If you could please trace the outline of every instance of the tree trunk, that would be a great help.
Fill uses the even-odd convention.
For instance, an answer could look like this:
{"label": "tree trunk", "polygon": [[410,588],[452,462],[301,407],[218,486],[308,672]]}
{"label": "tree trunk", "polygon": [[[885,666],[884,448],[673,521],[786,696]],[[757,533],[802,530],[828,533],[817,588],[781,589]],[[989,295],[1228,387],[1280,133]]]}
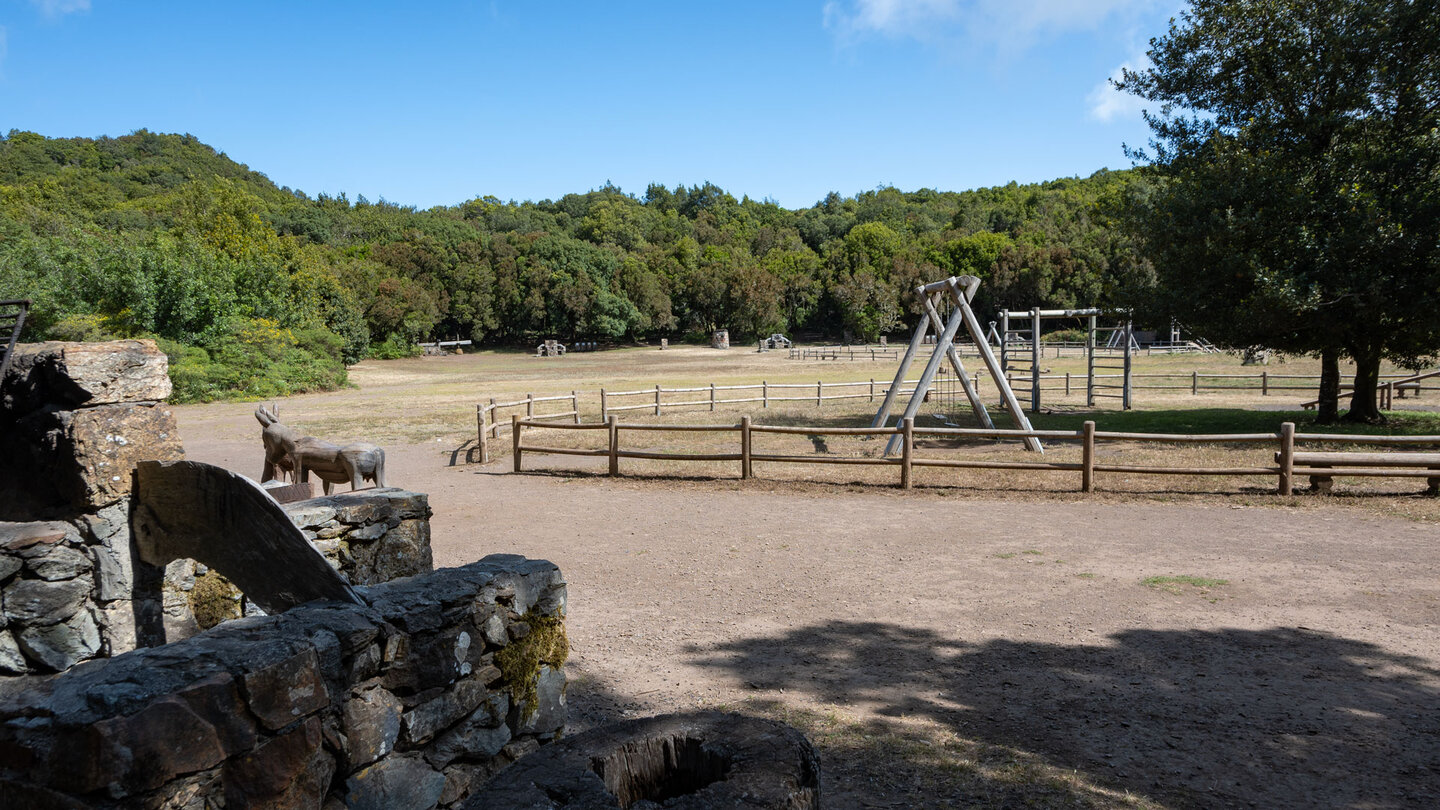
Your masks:
{"label": "tree trunk", "polygon": [[1324,425],[1335,424],[1338,420],[1338,404],[1340,389],[1339,352],[1333,349],[1326,349],[1320,354],[1322,363],[1316,423]]}
{"label": "tree trunk", "polygon": [[1379,353],[1351,352],[1356,364],[1356,370],[1350,408],[1343,420],[1350,423],[1379,424],[1383,423],[1387,420],[1378,408],[1377,387],[1379,380],[1381,360]]}

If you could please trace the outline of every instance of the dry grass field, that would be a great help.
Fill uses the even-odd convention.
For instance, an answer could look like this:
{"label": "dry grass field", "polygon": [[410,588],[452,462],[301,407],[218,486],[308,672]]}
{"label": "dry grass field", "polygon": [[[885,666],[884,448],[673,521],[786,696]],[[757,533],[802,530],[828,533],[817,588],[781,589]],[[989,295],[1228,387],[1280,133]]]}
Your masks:
{"label": "dry grass field", "polygon": [[[827,807],[1430,807],[1440,804],[1440,550],[1440,511],[1415,480],[1341,481],[1334,496],[1274,496],[1274,478],[1098,475],[1096,494],[1081,494],[1077,473],[920,468],[914,490],[901,491],[894,468],[762,464],[743,482],[736,463],[623,460],[620,478],[605,476],[605,459],[526,455],[526,474],[511,474],[507,435],[489,465],[463,463],[479,402],[579,391],[584,420],[598,420],[598,389],[888,380],[895,370],[884,362],[789,361],[783,352],[631,349],[544,359],[502,352],[362,364],[351,371],[355,389],[283,400],[281,418],[316,436],[378,440],[389,452],[390,483],[430,493],[437,565],[456,565],[499,551],[554,560],[569,580],[570,712],[574,729],[625,717],[701,707],[731,708],[785,719],[804,730],[820,749]],[[1073,429],[1089,418],[1106,431],[1189,425],[1194,432],[1266,431],[1297,417],[1305,392],[1230,391],[1193,396],[1186,390],[1137,391],[1135,411],[1085,411],[1082,394],[1047,397],[1036,426]],[[252,402],[177,407],[188,457],[258,474],[259,443]],[[852,400],[625,413],[630,422],[734,424],[745,413],[764,424],[867,425],[875,405]],[[1102,444],[1106,457],[1137,464],[1262,465],[1273,448]],[[755,438],[775,453],[877,455],[879,442],[802,436]],[[732,452],[733,434],[624,434],[627,448]],[[1248,373],[1233,356],[1141,358],[1138,373]],[[926,440],[918,452],[1025,459],[1012,442],[954,443]],[[1440,391],[1398,401],[1397,431],[1430,430]],[[535,431],[525,441],[601,445],[605,432]],[[1268,366],[1271,373],[1315,373],[1313,362],[1293,360]],[[1053,372],[1079,371],[1077,359],[1046,360]],[[1045,458],[1070,459],[1076,448],[1054,443]],[[926,423],[943,409],[937,400],[920,411]]]}

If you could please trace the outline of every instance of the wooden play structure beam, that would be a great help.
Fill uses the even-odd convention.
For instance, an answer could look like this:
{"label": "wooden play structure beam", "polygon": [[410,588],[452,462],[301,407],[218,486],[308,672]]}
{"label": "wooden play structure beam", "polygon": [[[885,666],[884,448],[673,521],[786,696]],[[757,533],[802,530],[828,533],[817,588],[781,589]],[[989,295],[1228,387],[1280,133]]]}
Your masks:
{"label": "wooden play structure beam", "polygon": [[[953,342],[962,325],[974,342],[1002,397],[1002,403],[1020,430],[1031,431],[1031,426],[1006,378],[1001,366],[984,337],[984,332],[970,305],[981,281],[975,276],[959,276],[916,287],[916,292],[926,313],[917,326],[892,383],[872,422],[871,428],[881,428],[887,423],[908,369],[932,330],[937,336],[933,351],[900,419],[902,423],[915,417],[943,362],[948,360],[962,385],[978,420],[988,429],[993,429],[993,423],[966,371]],[[1035,436],[1025,436],[1024,442],[1028,450],[1043,452],[1043,447]],[[954,307],[947,322],[942,319],[937,305],[946,300]],[[887,457],[895,451],[899,438],[894,436],[886,446]]]}

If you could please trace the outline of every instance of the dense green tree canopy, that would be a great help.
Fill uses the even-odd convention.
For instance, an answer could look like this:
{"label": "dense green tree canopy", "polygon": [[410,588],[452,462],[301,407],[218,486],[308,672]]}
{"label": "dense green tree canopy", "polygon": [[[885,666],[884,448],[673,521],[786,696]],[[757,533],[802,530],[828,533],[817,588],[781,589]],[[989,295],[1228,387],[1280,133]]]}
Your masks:
{"label": "dense green tree canopy", "polygon": [[849,197],[833,194],[803,211],[735,196],[716,186],[650,186],[639,199],[611,186],[540,202],[504,202],[489,196],[428,210],[342,197],[312,197],[276,185],[191,137],[140,132],[119,138],[56,139],[14,130],[0,141],[0,296],[34,299],[29,339],[151,335],[167,341],[183,396],[270,395],[337,383],[343,362],[406,353],[416,340],[466,338],[489,344],[528,345],[541,338],[621,340],[705,335],[726,327],[738,341],[781,331],[868,340],[915,324],[913,286],[957,273],[984,278],[978,308],[1103,305],[1148,269],[1109,217],[1134,180],[1134,173],[1102,171],[1088,178],[960,192],[882,188]]}
{"label": "dense green tree canopy", "polygon": [[1417,367],[1440,349],[1440,10],[1433,0],[1194,0],[1163,37],[1151,41],[1152,69],[1126,72],[1120,86],[1162,106],[1149,119],[1154,134],[1151,171],[1159,181],[1135,206],[1135,225],[1159,277],[1148,302],[1157,316],[1173,316],[1214,340],[1241,347],[1253,345],[1352,358],[1358,366],[1349,419],[1379,420],[1374,388],[1382,358]]}

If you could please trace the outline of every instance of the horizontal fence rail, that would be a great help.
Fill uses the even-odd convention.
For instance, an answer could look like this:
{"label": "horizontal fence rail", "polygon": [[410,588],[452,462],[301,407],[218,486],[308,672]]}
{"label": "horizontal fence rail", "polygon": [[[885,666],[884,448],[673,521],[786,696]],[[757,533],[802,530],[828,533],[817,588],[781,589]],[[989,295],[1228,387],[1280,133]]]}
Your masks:
{"label": "horizontal fence rail", "polygon": [[[712,412],[720,405],[759,403],[765,409],[773,403],[800,402],[822,406],[826,402],[845,400],[875,400],[886,395],[889,383],[872,379],[859,381],[800,383],[758,383],[665,388],[660,385],[635,390],[611,391],[601,388],[598,392],[600,418],[603,422],[611,414],[646,410],[659,417],[666,409],[707,408]],[[1187,374],[1130,374],[1133,390],[1189,390],[1195,396],[1207,391],[1259,390],[1263,396],[1275,391],[1314,391],[1318,385],[1319,375],[1284,375],[1263,371],[1251,374],[1213,374],[1194,372]],[[526,420],[566,420],[579,423],[581,393],[573,390],[568,394],[537,396],[529,393],[523,399],[501,402],[491,398],[487,404],[476,405],[477,443],[481,464],[490,461],[489,440],[497,439],[510,429],[506,416],[522,412]],[[1390,409],[1393,398],[1440,390],[1440,370],[1418,375],[1380,375],[1381,409]],[[1039,374],[1040,391],[1071,393],[1086,391],[1086,375],[1082,373]],[[1094,374],[1096,389],[1118,390],[1124,374]],[[1007,374],[1012,389],[1028,388],[1035,379],[1029,375]],[[918,380],[904,380],[898,396],[912,395]],[[550,403],[567,403],[567,410],[549,411]],[[973,386],[985,376],[983,370],[971,373]],[[1095,397],[1121,398],[1123,394],[1096,392]],[[1298,381],[1313,381],[1311,385],[1294,384]]]}
{"label": "horizontal fence rail", "polygon": [[[1079,431],[917,427],[911,417],[892,427],[821,427],[753,424],[749,416],[743,416],[738,424],[706,425],[670,425],[623,423],[612,413],[604,423],[566,424],[511,415],[513,471],[522,472],[525,454],[544,454],[607,457],[610,475],[618,477],[620,459],[681,461],[738,462],[740,479],[752,479],[754,463],[873,465],[899,467],[899,487],[911,489],[915,467],[1079,472],[1081,492],[1094,492],[1096,473],[1121,473],[1129,475],[1254,476],[1275,477],[1277,494],[1292,495],[1295,475],[1309,475],[1314,486],[1338,476],[1426,477],[1432,493],[1440,489],[1440,455],[1425,453],[1326,453],[1323,464],[1315,462],[1317,454],[1296,453],[1296,446],[1303,443],[1409,446],[1440,446],[1440,436],[1361,436],[1296,433],[1294,423],[1284,423],[1277,433],[1221,434],[1160,434],[1100,431],[1088,420]],[[1099,442],[1142,442],[1156,444],[1240,443],[1275,446],[1275,465],[1212,467],[1185,467],[1097,463],[1094,452]],[[991,439],[1037,439],[1078,444],[1082,452],[1080,462],[1023,461],[921,457],[916,452],[916,437]],[[901,436],[900,457],[756,453],[753,444],[755,434],[822,436]],[[738,452],[713,453],[622,450],[619,436],[624,432],[698,432],[738,434]],[[524,431],[535,430],[607,431],[607,447],[590,449],[525,444]]]}

